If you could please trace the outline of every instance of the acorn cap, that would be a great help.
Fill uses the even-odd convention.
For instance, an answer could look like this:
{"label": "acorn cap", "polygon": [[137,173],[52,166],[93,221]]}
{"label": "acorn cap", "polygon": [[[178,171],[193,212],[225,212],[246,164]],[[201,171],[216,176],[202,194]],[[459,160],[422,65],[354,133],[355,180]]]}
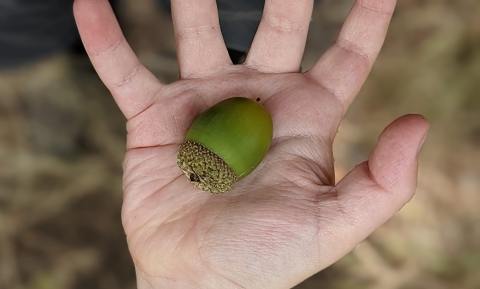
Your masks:
{"label": "acorn cap", "polygon": [[234,171],[218,156],[202,145],[186,139],[180,146],[177,160],[177,164],[194,187],[216,194],[221,194],[233,188],[238,179]]}

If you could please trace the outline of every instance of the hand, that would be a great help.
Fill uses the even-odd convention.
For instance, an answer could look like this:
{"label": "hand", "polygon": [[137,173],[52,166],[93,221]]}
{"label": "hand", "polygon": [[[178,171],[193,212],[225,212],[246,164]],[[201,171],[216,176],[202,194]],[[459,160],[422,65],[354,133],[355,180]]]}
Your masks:
{"label": "hand", "polygon": [[[172,8],[181,80],[169,85],[161,84],[138,60],[125,40],[106,0],[76,0],[74,8],[76,19],[84,44],[93,64],[127,119],[127,151],[124,162],[124,199],[122,218],[140,288],[289,288],[333,263],[346,254],[395,213],[412,197],[416,187],[417,153],[426,134],[428,123],[423,117],[415,115],[405,116],[395,121],[381,134],[376,147],[367,161],[360,164],[335,185],[332,144],[342,117],[366,78],[381,47],[395,4],[395,0],[356,0],[337,41],[307,73],[298,73],[304,47],[313,4],[311,0],[287,1],[267,0],[262,21],[244,65],[232,65],[222,39],[214,0],[173,0]],[[213,195],[193,188],[176,165],[177,151],[191,123],[201,112],[223,99],[235,96],[259,98],[273,117],[274,133],[271,149],[260,166],[232,190],[223,195]]]}

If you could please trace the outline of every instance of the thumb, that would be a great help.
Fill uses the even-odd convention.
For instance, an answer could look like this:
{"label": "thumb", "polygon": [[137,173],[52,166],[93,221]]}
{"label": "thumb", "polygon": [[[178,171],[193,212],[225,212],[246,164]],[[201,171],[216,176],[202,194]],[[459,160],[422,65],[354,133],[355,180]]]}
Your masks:
{"label": "thumb", "polygon": [[411,199],[416,189],[417,177],[417,155],[424,141],[429,125],[428,121],[421,115],[406,115],[396,120],[385,129],[380,136],[377,144],[367,161],[358,165],[337,184],[336,188],[339,203],[348,217],[347,223],[353,225],[355,234],[352,239],[356,239],[356,245],[360,242],[391,217],[407,202]]}

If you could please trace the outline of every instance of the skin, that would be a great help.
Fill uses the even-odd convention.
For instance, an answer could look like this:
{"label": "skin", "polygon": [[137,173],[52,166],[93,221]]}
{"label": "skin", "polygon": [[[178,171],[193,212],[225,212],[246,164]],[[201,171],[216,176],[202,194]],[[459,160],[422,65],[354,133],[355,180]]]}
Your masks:
{"label": "skin", "polygon": [[[381,47],[395,4],[394,0],[357,0],[352,9],[337,40],[309,72],[298,73],[306,38],[313,2],[305,0],[291,1],[267,0],[263,18],[245,65],[231,65],[220,31],[214,0],[173,0],[172,5],[179,65],[181,73],[180,81],[167,85],[160,83],[138,60],[125,40],[107,0],[76,0],[74,6],[75,17],[86,49],[95,68],[127,119],[128,140],[124,166],[124,199],[122,217],[130,252],[136,267],[139,288],[289,288],[333,263],[346,254],[400,209],[413,195],[416,187],[417,155],[429,126],[422,116],[410,115],[399,118],[384,130],[368,160],[360,164],[336,184],[334,179],[332,143],[343,115],[364,82]],[[260,99],[272,115],[274,127],[272,146],[262,164],[231,191],[221,196],[212,195],[193,188],[176,165],[177,150],[193,120],[204,110],[223,99],[237,95]]]}

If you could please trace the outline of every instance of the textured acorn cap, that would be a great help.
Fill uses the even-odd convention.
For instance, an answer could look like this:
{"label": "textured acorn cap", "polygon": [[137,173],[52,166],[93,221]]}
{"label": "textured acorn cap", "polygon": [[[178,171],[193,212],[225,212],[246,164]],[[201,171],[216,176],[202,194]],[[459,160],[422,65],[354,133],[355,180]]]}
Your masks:
{"label": "textured acorn cap", "polygon": [[229,167],[227,163],[214,153],[202,145],[192,141],[186,140],[180,146],[177,160],[177,164],[194,187],[216,194],[221,194],[233,188],[238,179],[234,171]]}

